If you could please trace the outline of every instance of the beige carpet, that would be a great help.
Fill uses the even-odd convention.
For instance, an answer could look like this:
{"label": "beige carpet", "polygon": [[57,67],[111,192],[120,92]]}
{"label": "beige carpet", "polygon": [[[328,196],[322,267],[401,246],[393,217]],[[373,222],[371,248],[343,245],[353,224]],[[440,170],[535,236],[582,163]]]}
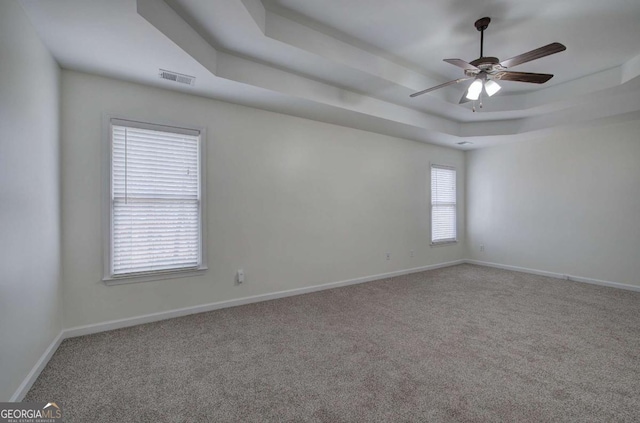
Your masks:
{"label": "beige carpet", "polygon": [[640,422],[640,293],[630,292],[469,265],[459,266],[294,297],[211,312],[64,341],[29,393],[25,401],[54,401],[63,406],[68,422],[412,422]]}

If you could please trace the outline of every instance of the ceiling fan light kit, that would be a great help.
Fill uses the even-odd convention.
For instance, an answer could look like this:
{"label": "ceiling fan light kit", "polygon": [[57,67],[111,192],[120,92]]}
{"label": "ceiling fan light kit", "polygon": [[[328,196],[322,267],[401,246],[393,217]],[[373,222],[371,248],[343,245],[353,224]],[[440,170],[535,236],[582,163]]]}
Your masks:
{"label": "ceiling fan light kit", "polygon": [[[499,80],[543,84],[553,77],[553,74],[546,74],[523,72],[514,72],[506,69],[566,50],[563,44],[555,42],[539,48],[503,61],[495,57],[484,57],[483,47],[484,39],[484,32],[488,27],[491,21],[490,17],[484,17],[475,22],[476,29],[481,32],[480,57],[470,62],[466,62],[460,59],[444,59],[444,61],[464,70],[465,77],[454,80],[411,94],[410,97],[414,97],[451,85],[474,79],[460,100],[460,104],[478,100],[484,91],[490,97],[497,93],[502,87],[495,80]],[[473,109],[475,113],[475,104]]]}

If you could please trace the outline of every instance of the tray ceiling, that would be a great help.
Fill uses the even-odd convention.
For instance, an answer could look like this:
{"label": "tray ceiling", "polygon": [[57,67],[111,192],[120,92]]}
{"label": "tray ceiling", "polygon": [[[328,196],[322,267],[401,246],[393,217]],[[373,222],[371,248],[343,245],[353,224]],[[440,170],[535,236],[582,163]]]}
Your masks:
{"label": "tray ceiling", "polygon": [[[21,0],[22,6],[53,55],[64,68],[103,75],[384,134],[463,149],[476,148],[529,138],[568,126],[639,118],[640,108],[640,3],[627,0],[612,0],[605,3],[587,0],[521,2],[514,0],[466,2],[445,0],[389,2],[385,0],[324,0],[318,3],[301,0],[192,0]],[[564,43],[567,51],[522,65],[517,71],[555,73],[554,79],[542,86],[504,82],[502,92],[487,100],[481,112],[471,113],[470,106],[457,104],[465,86],[448,87],[411,100],[408,94],[462,76],[460,70],[441,61],[445,58],[475,59],[479,54],[479,35],[472,23],[481,16],[492,16],[492,24],[485,33],[485,54],[505,59],[555,41]],[[196,85],[186,86],[158,79],[158,68],[196,76]],[[472,141],[472,145],[458,146],[460,141]]]}

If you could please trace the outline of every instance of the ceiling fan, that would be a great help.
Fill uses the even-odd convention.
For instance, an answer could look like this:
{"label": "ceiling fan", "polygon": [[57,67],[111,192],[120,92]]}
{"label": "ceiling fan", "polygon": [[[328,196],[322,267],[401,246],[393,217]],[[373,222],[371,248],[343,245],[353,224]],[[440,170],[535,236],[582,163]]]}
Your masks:
{"label": "ceiling fan", "polygon": [[495,81],[500,80],[543,84],[553,77],[553,74],[548,74],[521,72],[514,72],[506,69],[531,61],[566,50],[563,44],[556,42],[502,61],[495,57],[484,57],[483,52],[484,31],[488,28],[491,21],[490,17],[483,17],[475,22],[476,29],[481,32],[480,58],[468,63],[460,59],[444,59],[444,61],[464,69],[465,77],[454,80],[411,94],[410,97],[414,97],[451,85],[472,79],[474,80],[460,100],[460,104],[470,101],[479,100],[483,90],[490,97],[501,89],[500,85]]}

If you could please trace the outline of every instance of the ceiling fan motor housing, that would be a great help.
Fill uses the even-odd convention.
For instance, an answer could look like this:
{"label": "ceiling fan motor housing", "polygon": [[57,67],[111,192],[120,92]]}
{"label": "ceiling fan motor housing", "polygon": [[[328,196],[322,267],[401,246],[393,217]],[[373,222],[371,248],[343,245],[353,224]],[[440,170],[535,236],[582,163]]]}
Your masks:
{"label": "ceiling fan motor housing", "polygon": [[[498,58],[494,57],[481,57],[469,63],[481,70],[489,73],[495,70],[499,70],[500,62]],[[464,72],[469,76],[477,75],[478,72],[474,70],[468,70]]]}

